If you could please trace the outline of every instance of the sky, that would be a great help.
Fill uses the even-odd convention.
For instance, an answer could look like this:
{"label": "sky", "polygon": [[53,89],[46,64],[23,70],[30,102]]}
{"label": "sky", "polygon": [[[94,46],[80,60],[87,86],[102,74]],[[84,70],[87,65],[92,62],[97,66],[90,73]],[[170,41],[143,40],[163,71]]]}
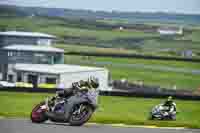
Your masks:
{"label": "sky", "polygon": [[13,5],[28,6],[47,7],[60,8],[81,9],[86,9],[106,11],[113,11],[111,10],[118,11],[131,11],[152,12],[172,12],[190,14],[200,14],[200,0],[0,0],[0,4],[8,4]]}

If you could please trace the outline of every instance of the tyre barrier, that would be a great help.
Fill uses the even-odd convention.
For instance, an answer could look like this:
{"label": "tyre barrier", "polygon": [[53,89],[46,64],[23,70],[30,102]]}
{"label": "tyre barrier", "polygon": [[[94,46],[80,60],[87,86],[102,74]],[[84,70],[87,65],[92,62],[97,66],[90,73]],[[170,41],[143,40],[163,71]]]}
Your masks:
{"label": "tyre barrier", "polygon": [[72,55],[87,56],[105,57],[121,58],[132,58],[141,59],[156,60],[160,60],[175,61],[180,61],[191,62],[195,62],[200,63],[200,59],[196,58],[191,58],[175,57],[170,57],[158,56],[148,55],[150,56],[146,55],[132,54],[117,54],[107,53],[103,53],[87,52],[65,52],[65,55]]}
{"label": "tyre barrier", "polygon": [[[154,92],[134,91],[118,90],[114,90],[112,91],[100,91],[100,95],[105,96],[114,96],[131,97],[135,97],[152,98],[164,98],[170,96],[172,96],[177,99],[188,100],[200,100],[200,96],[199,95],[195,95],[187,93],[181,93],[163,92]],[[58,91],[62,89],[56,89],[33,88],[11,87],[7,87],[5,88],[0,88],[0,91],[13,92],[20,92],[37,93],[56,93],[54,92]]]}

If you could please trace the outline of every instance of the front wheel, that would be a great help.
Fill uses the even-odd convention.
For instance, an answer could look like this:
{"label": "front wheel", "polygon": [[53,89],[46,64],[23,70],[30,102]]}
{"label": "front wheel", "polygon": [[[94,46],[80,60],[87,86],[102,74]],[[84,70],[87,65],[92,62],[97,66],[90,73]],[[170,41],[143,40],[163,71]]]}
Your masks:
{"label": "front wheel", "polygon": [[173,115],[171,116],[170,117],[171,120],[176,120],[176,115]]}
{"label": "front wheel", "polygon": [[70,115],[69,121],[69,125],[74,126],[80,126],[87,122],[89,120],[93,113],[93,109],[91,105],[86,104],[82,103],[84,104],[79,104],[74,106]]}
{"label": "front wheel", "polygon": [[45,115],[45,111],[41,109],[41,106],[45,104],[45,102],[41,102],[40,104],[36,105],[33,109],[31,113],[31,117],[30,115],[31,119],[31,121],[34,123],[41,123],[46,121],[47,120],[48,120],[47,116]]}

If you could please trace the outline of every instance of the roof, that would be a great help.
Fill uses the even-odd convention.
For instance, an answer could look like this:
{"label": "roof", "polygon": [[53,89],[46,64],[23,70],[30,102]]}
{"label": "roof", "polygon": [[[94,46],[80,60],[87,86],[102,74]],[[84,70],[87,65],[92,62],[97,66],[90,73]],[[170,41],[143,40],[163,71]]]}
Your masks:
{"label": "roof", "polygon": [[43,33],[35,32],[29,32],[15,31],[7,31],[5,32],[0,32],[0,36],[21,36],[25,37],[23,36],[28,37],[33,37],[48,38],[52,38],[53,39],[57,37],[55,36]]}
{"label": "roof", "polygon": [[55,48],[50,46],[32,45],[9,45],[4,47],[1,49],[6,50],[21,51],[26,51],[41,52],[53,52],[64,53],[64,50],[63,49]]}
{"label": "roof", "polygon": [[58,64],[51,65],[49,64],[16,64],[14,68],[17,71],[34,72],[39,73],[56,74],[69,73],[80,72],[97,71],[101,71],[106,69],[104,68],[90,67],[75,65]]}
{"label": "roof", "polygon": [[182,30],[182,28],[174,27],[160,27],[159,30],[168,31],[177,31]]}

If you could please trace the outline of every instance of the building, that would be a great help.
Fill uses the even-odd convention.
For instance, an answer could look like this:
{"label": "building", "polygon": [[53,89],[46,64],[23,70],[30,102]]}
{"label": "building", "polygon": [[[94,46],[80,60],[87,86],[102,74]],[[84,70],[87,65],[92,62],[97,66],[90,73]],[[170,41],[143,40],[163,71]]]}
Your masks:
{"label": "building", "polygon": [[1,47],[4,46],[16,44],[24,45],[22,44],[29,45],[51,45],[56,39],[56,37],[52,35],[42,33],[34,32],[29,32],[13,31],[8,31],[4,32],[0,32],[0,45]]}
{"label": "building", "polygon": [[42,33],[30,32],[28,32],[6,31],[8,32],[0,32],[0,58],[1,56],[0,65],[0,72],[2,76],[1,76],[3,80],[7,80],[11,81],[12,77],[12,70],[13,64],[21,63],[38,64],[63,64],[64,62],[64,50],[56,48],[54,48],[51,46],[57,37],[50,35]]}
{"label": "building", "polygon": [[183,35],[183,28],[179,27],[181,28],[173,27],[162,27],[158,29],[157,32],[161,34],[159,35]]}
{"label": "building", "polygon": [[185,58],[192,58],[193,56],[194,55],[192,50],[185,50],[181,52],[181,56]]}
{"label": "building", "polygon": [[109,87],[110,77],[108,70],[104,68],[89,67],[85,67],[76,65],[64,65],[64,50],[52,47],[51,45],[55,42],[56,37],[51,35],[40,33],[22,32],[10,31],[8,32],[0,32],[0,59],[1,57],[0,64],[0,75],[3,81],[13,82],[14,83],[21,82],[26,83],[30,83],[32,87],[37,87],[42,84],[54,84],[58,88],[70,88],[73,82],[77,82],[81,80],[87,80],[90,76],[94,76],[99,79],[100,83],[100,90],[110,90],[113,88]]}
{"label": "building", "polygon": [[2,51],[3,51],[7,54],[5,58],[7,58],[8,66],[4,66],[7,68],[8,68],[7,73],[5,76],[6,79],[11,82],[16,82],[12,79],[16,77],[14,77],[14,73],[13,68],[14,70],[14,65],[12,64],[27,63],[28,63],[32,65],[35,64],[63,64],[64,62],[64,50],[51,47],[47,46],[39,46],[21,45],[8,45],[10,46],[3,47]]}
{"label": "building", "polygon": [[56,64],[52,65],[48,64],[16,64],[15,66],[14,64],[14,69],[13,78],[14,82],[21,81],[21,82],[32,83],[34,87],[40,84],[47,84],[45,83],[51,84],[55,84],[57,89],[58,88],[71,88],[73,82],[77,82],[81,80],[88,80],[89,76],[94,76],[99,79],[100,86],[101,90],[107,89],[105,90],[111,89],[111,87],[109,87],[109,74],[108,70],[104,68],[90,67],[80,66],[76,65]]}

